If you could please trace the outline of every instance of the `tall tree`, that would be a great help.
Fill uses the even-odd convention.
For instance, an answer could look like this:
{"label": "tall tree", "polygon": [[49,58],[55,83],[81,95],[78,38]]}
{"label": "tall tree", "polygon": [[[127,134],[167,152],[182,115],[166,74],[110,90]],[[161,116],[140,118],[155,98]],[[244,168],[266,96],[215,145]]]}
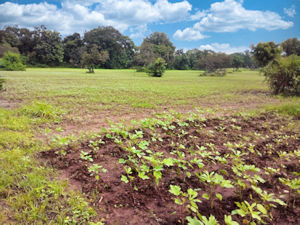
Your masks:
{"label": "tall tree", "polygon": [[272,42],[264,42],[266,43],[261,42],[256,45],[257,46],[252,45],[251,47],[252,49],[252,53],[258,65],[263,67],[267,65],[268,63],[272,61],[280,55],[282,51],[279,45],[275,44],[272,40]]}
{"label": "tall tree", "polygon": [[184,50],[180,49],[175,52],[175,56],[173,65],[174,69],[182,70],[186,70],[189,69],[189,61],[187,55],[182,51]]}
{"label": "tall tree", "polygon": [[288,56],[294,54],[300,56],[300,41],[296,38],[292,38],[288,39],[281,43],[281,45],[285,54]]}
{"label": "tall tree", "polygon": [[36,27],[34,31],[34,37],[36,41],[36,44],[34,48],[35,56],[36,61],[39,63],[49,65],[57,65],[63,61],[63,46],[62,39],[59,33],[55,31],[51,31],[46,29],[45,25],[40,27]]}
{"label": "tall tree", "polygon": [[109,54],[109,59],[105,62],[104,66],[107,68],[126,68],[130,67],[133,61],[134,56],[135,52],[135,46],[132,40],[128,37],[123,35],[117,30],[112,27],[99,27],[90,31],[89,31],[84,34],[84,41],[87,46],[97,45],[99,49],[106,50]]}
{"label": "tall tree", "polygon": [[160,57],[164,59],[166,62],[169,69],[172,65],[174,58],[175,47],[166,34],[162,32],[162,33],[158,32],[154,32],[148,37],[146,37],[140,47],[140,51],[138,57],[141,63],[145,65],[148,65],[154,62],[156,58]]}
{"label": "tall tree", "polygon": [[84,46],[83,41],[81,38],[79,33],[75,33],[71,35],[65,37],[63,41],[64,51],[64,62],[65,62],[73,66],[80,66],[82,54],[83,54]]}

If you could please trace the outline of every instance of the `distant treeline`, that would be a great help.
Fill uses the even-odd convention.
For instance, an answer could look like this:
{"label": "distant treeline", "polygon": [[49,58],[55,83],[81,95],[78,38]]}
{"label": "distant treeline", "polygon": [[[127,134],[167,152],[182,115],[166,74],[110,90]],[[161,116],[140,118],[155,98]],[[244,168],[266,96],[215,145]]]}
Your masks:
{"label": "distant treeline", "polygon": [[[88,61],[88,56],[96,55],[98,58],[96,67],[101,68],[121,68],[144,67],[154,62],[156,58],[160,57],[165,60],[169,69],[177,69],[181,70],[192,69],[202,69],[207,70],[219,68],[228,68],[233,67],[238,68],[242,67],[251,68],[256,68],[257,66],[250,51],[246,51],[242,53],[227,54],[223,53],[219,53],[209,50],[203,50],[195,49],[184,52],[182,49],[175,51],[176,48],[165,33],[156,32],[145,38],[140,46],[136,46],[130,38],[121,34],[119,31],[112,27],[99,27],[86,32],[83,37],[78,33],[67,36],[63,39],[60,33],[55,31],[49,30],[43,25],[32,30],[26,28],[12,27],[6,27],[0,30],[0,58],[5,52],[10,51],[20,53],[24,63],[30,66],[53,66],[82,67],[84,59]],[[295,51],[293,45],[300,45],[298,39],[294,38],[281,43],[285,54],[289,54],[290,51]]]}

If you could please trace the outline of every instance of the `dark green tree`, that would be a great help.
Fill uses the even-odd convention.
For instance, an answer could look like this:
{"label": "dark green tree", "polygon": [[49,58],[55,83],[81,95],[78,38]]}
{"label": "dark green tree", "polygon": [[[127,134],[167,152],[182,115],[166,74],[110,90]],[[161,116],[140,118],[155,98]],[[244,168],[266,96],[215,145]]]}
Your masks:
{"label": "dark green tree", "polygon": [[264,42],[266,43],[261,42],[256,45],[257,46],[252,45],[251,47],[252,49],[252,53],[254,57],[254,58],[259,66],[263,67],[265,66],[276,58],[279,57],[282,51],[279,45],[275,44],[272,40],[272,42]]}
{"label": "dark green tree", "polygon": [[292,38],[288,39],[281,43],[282,48],[284,53],[288,56],[294,54],[300,56],[300,41],[296,38]]}
{"label": "dark green tree", "polygon": [[76,67],[80,66],[82,54],[83,54],[84,46],[84,45],[79,33],[75,33],[71,35],[65,37],[63,41],[64,51],[64,62],[68,63],[68,64]]}
{"label": "dark green tree", "polygon": [[127,68],[131,66],[134,58],[135,50],[135,46],[132,40],[128,37],[123,35],[117,30],[112,27],[99,27],[90,31],[89,31],[84,34],[84,41],[87,46],[96,45],[100,49],[107,51],[109,54],[109,59],[104,63],[105,68]]}
{"label": "dark green tree", "polygon": [[182,70],[186,70],[189,69],[189,61],[187,56],[183,51],[182,49],[175,51],[175,56],[173,66],[174,69]]}
{"label": "dark green tree", "polygon": [[232,54],[232,66],[237,70],[242,67],[244,66],[244,55],[240,53],[234,53],[236,54]]}
{"label": "dark green tree", "polygon": [[45,26],[43,26],[35,28],[34,34],[34,38],[36,42],[36,44],[33,50],[34,51],[34,55],[35,61],[41,64],[44,64],[52,66],[57,65],[63,61],[63,46],[62,39],[59,33],[55,31],[51,31],[46,28]]}

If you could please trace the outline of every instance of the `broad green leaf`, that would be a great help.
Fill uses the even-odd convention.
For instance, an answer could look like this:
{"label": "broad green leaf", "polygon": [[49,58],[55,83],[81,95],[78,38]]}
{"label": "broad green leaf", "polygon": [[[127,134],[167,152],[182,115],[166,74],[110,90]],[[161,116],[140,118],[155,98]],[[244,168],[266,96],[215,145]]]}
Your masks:
{"label": "broad green leaf", "polygon": [[263,205],[259,204],[257,204],[257,209],[262,213],[265,215],[267,214],[267,211]]}
{"label": "broad green leaf", "polygon": [[209,200],[209,195],[206,193],[205,192],[202,196],[203,198]]}
{"label": "broad green leaf", "polygon": [[121,180],[126,183],[128,183],[129,182],[126,176],[122,175]]}
{"label": "broad green leaf", "polygon": [[168,191],[176,196],[179,196],[181,193],[181,187],[176,185],[170,185],[170,190]]}
{"label": "broad green leaf", "polygon": [[217,193],[216,196],[221,202],[223,198],[222,195],[220,193]]}
{"label": "broad green leaf", "polygon": [[194,218],[188,217],[186,218],[188,222],[188,225],[204,225],[201,221],[196,218],[198,217],[192,217]]}

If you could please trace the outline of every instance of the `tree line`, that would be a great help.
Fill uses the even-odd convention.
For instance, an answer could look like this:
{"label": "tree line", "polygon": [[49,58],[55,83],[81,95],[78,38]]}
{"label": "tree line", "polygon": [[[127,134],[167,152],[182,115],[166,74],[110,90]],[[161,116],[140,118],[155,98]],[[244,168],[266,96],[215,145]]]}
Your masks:
{"label": "tree line", "polygon": [[[86,32],[81,36],[78,32],[63,38],[59,32],[50,30],[43,25],[32,30],[25,28],[13,27],[9,26],[0,30],[0,58],[5,52],[12,51],[10,52],[20,53],[22,60],[25,64],[32,66],[55,66],[78,67],[87,67],[92,72],[94,68],[106,68],[110,69],[140,67],[146,67],[153,63],[157,58],[161,58],[165,61],[167,69],[172,69],[185,70],[189,69],[214,70],[220,68],[240,67],[253,68],[260,66],[253,56],[254,48],[252,52],[248,51],[231,54],[219,53],[209,50],[192,49],[185,52],[182,49],[176,50],[176,48],[165,33],[155,32],[145,38],[140,46],[136,46],[132,40],[127,36],[125,36],[113,27],[99,27]],[[294,37],[279,44],[286,55],[295,54],[300,55],[300,41]]]}

